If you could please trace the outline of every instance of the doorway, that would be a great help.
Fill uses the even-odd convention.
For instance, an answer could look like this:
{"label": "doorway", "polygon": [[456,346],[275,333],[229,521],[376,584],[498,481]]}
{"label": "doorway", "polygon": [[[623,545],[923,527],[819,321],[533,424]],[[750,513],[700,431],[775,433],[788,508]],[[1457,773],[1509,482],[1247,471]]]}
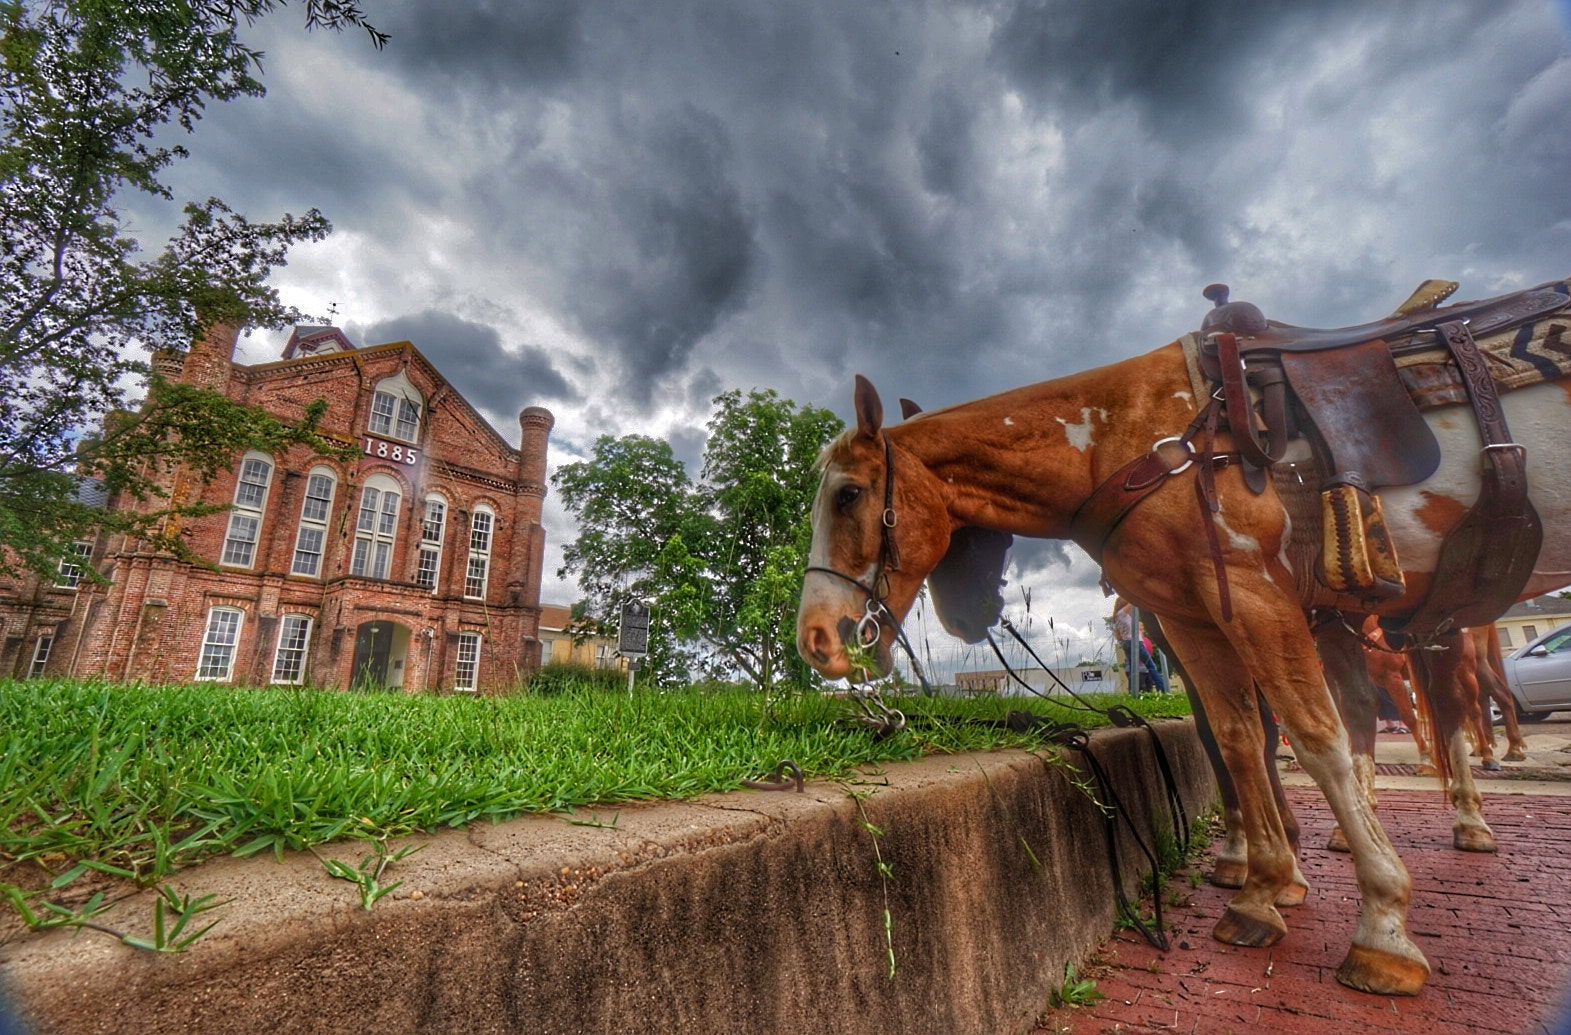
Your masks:
{"label": "doorway", "polygon": [[410,631],[405,625],[388,620],[373,620],[361,624],[357,630],[350,689],[361,690],[403,689]]}

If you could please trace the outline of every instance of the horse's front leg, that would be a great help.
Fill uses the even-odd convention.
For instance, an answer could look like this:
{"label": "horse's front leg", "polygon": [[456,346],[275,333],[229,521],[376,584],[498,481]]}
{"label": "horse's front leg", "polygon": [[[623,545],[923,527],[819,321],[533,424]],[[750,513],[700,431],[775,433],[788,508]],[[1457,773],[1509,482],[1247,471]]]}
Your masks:
{"label": "horse's front leg", "polygon": [[1238,569],[1235,576],[1235,619],[1225,627],[1228,639],[1255,678],[1282,723],[1301,765],[1319,785],[1352,851],[1361,897],[1360,918],[1348,954],[1337,973],[1339,982],[1374,994],[1417,994],[1427,979],[1429,967],[1421,952],[1405,933],[1405,920],[1411,894],[1411,880],[1355,776],[1350,742],[1321,670],[1312,635],[1296,599],[1263,569]]}
{"label": "horse's front leg", "polygon": [[1191,679],[1185,681],[1199,696],[1214,733],[1219,753],[1234,787],[1235,822],[1246,840],[1247,862],[1239,890],[1212,932],[1218,940],[1237,945],[1262,946],[1277,943],[1288,930],[1276,906],[1301,903],[1308,887],[1297,867],[1294,846],[1289,840],[1268,771],[1265,735],[1253,680],[1226,638],[1208,623],[1163,618],[1164,629]]}

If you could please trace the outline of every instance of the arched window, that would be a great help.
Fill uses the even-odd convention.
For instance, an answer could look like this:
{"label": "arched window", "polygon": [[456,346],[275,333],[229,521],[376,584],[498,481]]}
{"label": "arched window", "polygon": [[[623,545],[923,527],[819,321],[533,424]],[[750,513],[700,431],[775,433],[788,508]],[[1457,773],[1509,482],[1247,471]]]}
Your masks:
{"label": "arched window", "polygon": [[424,504],[418,562],[415,577],[416,584],[436,592],[438,588],[441,552],[444,539],[447,510],[447,502],[441,495],[433,494],[426,497]]}
{"label": "arched window", "polygon": [[468,598],[484,599],[486,595],[495,522],[494,512],[485,504],[475,506],[471,516],[469,552],[465,581],[464,596]]}
{"label": "arched window", "polygon": [[271,459],[262,453],[254,451],[245,454],[242,459],[220,563],[229,566],[249,568],[254,564],[260,528],[273,470]]}
{"label": "arched window", "polygon": [[351,565],[351,575],[382,579],[388,578],[396,537],[401,488],[396,480],[386,474],[374,474],[367,479],[361,495],[356,524],[356,536]]}
{"label": "arched window", "polygon": [[291,574],[316,577],[321,574],[329,521],[336,488],[336,476],[330,468],[318,466],[312,469],[307,477],[291,570]]}
{"label": "arched window", "polygon": [[306,668],[307,648],[313,620],[309,615],[291,613],[282,615],[279,630],[271,681],[275,684],[297,685],[303,682]]}
{"label": "arched window", "polygon": [[228,682],[232,677],[236,653],[244,612],[235,607],[212,607],[209,611],[196,680]]}
{"label": "arched window", "polygon": [[418,440],[421,413],[423,409],[423,396],[408,380],[403,372],[378,382],[373,398],[368,430],[371,434],[411,442]]}

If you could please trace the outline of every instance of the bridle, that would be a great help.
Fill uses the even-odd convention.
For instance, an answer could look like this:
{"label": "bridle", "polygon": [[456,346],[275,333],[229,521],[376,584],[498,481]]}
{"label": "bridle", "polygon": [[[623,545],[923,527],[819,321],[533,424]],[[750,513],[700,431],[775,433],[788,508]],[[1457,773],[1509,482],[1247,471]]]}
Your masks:
{"label": "bridle", "polygon": [[855,629],[856,640],[863,648],[871,646],[881,637],[881,626],[886,625],[894,631],[897,640],[904,642],[903,630],[885,602],[889,590],[888,573],[900,571],[900,559],[895,534],[897,518],[894,506],[894,476],[893,447],[887,433],[882,433],[886,466],[884,479],[883,508],[880,518],[880,549],[871,580],[866,582],[833,568],[824,566],[807,566],[803,573],[819,572],[847,582],[861,590],[867,597],[866,608]]}
{"label": "bridle", "polygon": [[[841,580],[861,590],[867,599],[865,611],[855,628],[855,638],[864,649],[881,639],[881,627],[887,625],[911,659],[913,669],[928,696],[935,693],[925,677],[901,625],[884,601],[889,591],[888,573],[901,570],[895,531],[898,523],[894,505],[894,468],[892,444],[886,432],[883,436],[886,467],[879,555],[868,583],[828,566],[808,565],[803,573],[819,572]],[[1119,801],[1109,777],[1091,752],[1089,738],[1083,729],[1065,727],[1027,711],[1011,714],[1009,721],[1054,728],[1049,737],[1062,745],[1075,748],[1091,771],[1106,805],[1102,806],[1114,886],[1120,912],[1154,946],[1166,952],[1170,944],[1162,925],[1161,891],[1159,882],[1153,897],[1156,925],[1149,927],[1124,896],[1115,831],[1116,817],[1120,816],[1151,865],[1153,876],[1161,871],[1156,856],[1130,820],[1129,810]],[[1157,733],[1144,718],[1122,706],[1104,710],[1092,706],[1087,709],[1106,715],[1119,727],[1142,725],[1147,731],[1167,789],[1169,804],[1173,811],[1175,841],[1187,852],[1189,837],[1187,818],[1165,750]],[[859,691],[853,686],[852,698],[864,722],[875,729],[879,738],[890,736],[906,725],[906,715],[884,703],[876,687]],[[1008,673],[1034,694],[1042,696],[1013,670],[989,632],[988,639]],[[1056,677],[1006,618],[1002,625],[1022,644],[1043,670]],[[1168,439],[1155,445],[1150,456],[1165,476],[1187,468],[1188,460],[1174,471],[1159,455],[1159,449]],[[771,784],[751,784],[757,786],[785,785],[778,768]],[[1180,442],[1193,459],[1188,439],[1192,432]],[[1058,680],[1070,696],[1080,700],[1079,695]]]}

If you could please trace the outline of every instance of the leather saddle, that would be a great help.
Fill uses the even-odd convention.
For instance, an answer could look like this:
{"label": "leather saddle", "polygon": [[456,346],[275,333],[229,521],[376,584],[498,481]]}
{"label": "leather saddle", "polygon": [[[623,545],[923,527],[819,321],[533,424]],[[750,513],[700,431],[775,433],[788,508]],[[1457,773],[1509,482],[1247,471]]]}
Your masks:
{"label": "leather saddle", "polygon": [[[1491,379],[1473,340],[1566,307],[1571,300],[1560,291],[1538,288],[1482,300],[1439,306],[1458,286],[1454,282],[1428,280],[1389,316],[1369,323],[1330,329],[1299,327],[1270,320],[1253,303],[1229,301],[1227,285],[1212,284],[1203,293],[1214,305],[1201,322],[1201,371],[1220,386],[1217,396],[1244,466],[1245,480],[1256,493],[1264,490],[1267,470],[1283,458],[1291,438],[1307,439],[1322,470],[1322,553],[1316,574],[1330,589],[1372,601],[1402,595],[1406,584],[1381,515],[1377,488],[1422,483],[1441,462],[1438,442],[1398,376],[1393,354],[1410,349],[1447,347],[1460,370],[1485,442],[1485,489],[1474,509],[1486,508],[1485,523],[1497,534],[1510,525],[1525,529],[1488,549],[1511,554],[1483,562],[1493,579],[1517,584],[1489,587],[1491,600],[1520,590],[1537,552],[1536,519],[1526,501],[1524,452],[1511,442]],[[1518,498],[1488,499],[1500,482],[1522,485],[1506,492]],[[1476,558],[1462,564],[1480,567]]]}

